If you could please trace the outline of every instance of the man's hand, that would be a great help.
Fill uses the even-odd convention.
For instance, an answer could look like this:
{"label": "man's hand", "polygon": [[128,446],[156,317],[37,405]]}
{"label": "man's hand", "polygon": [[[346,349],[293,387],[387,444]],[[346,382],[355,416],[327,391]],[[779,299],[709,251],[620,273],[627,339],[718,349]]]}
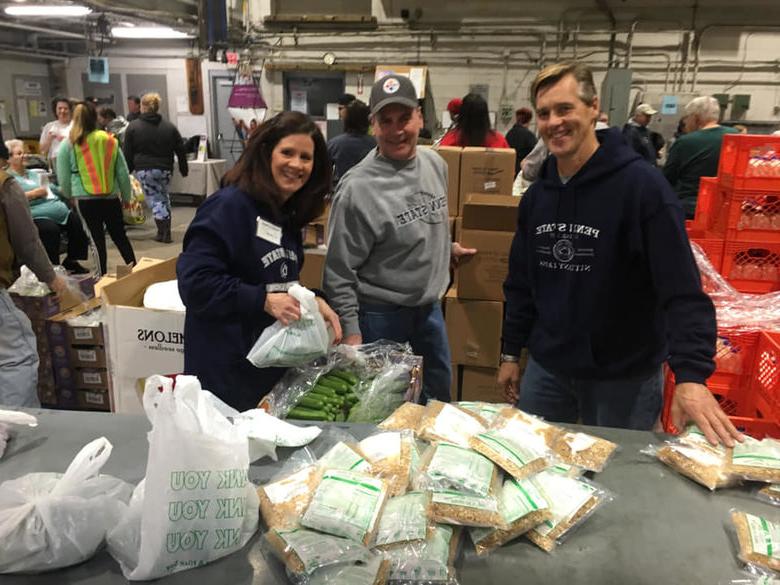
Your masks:
{"label": "man's hand", "polygon": [[682,432],[688,421],[694,422],[704,434],[706,438],[712,445],[717,445],[720,441],[728,447],[734,447],[735,439],[741,442],[745,439],[733,425],[708,388],[702,384],[694,383],[682,383],[676,385],[671,410],[672,421],[676,428]]}
{"label": "man's hand", "polygon": [[54,279],[48,285],[51,290],[56,294],[59,299],[62,299],[62,295],[68,290],[68,284],[65,278],[57,274]]}
{"label": "man's hand", "polygon": [[328,325],[333,329],[334,335],[334,339],[333,343],[336,344],[340,343],[342,336],[342,330],[338,316],[322,297],[316,297],[316,299],[320,313]]}
{"label": "man's hand", "polygon": [[519,397],[519,391],[520,369],[519,364],[515,362],[503,362],[500,366],[497,379],[497,385],[503,389],[505,398],[510,404],[515,405]]}
{"label": "man's hand", "polygon": [[285,326],[300,319],[301,314],[299,302],[294,298],[286,293],[267,293],[264,307],[264,311],[279,321]]}
{"label": "man's hand", "polygon": [[346,345],[351,345],[353,346],[362,344],[362,334],[352,334],[344,337],[342,343]]}
{"label": "man's hand", "polygon": [[461,258],[467,256],[471,256],[477,253],[477,249],[473,248],[465,248],[458,242],[454,242],[451,247],[451,264],[453,268],[457,267],[459,263]]}

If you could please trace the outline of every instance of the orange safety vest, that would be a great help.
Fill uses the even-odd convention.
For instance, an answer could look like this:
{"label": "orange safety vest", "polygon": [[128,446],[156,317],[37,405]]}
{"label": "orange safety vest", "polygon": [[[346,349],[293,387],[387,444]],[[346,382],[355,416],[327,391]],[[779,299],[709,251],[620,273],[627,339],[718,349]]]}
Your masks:
{"label": "orange safety vest", "polygon": [[116,138],[102,130],[96,130],[89,134],[81,145],[74,144],[74,153],[80,176],[85,191],[91,195],[109,195],[114,193],[114,181],[116,162],[118,154],[118,142]]}

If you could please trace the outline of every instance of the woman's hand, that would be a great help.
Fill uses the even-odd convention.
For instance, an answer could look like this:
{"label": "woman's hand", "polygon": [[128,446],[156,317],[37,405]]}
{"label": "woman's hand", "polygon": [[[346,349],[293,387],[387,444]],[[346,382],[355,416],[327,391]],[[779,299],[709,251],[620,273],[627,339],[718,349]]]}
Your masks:
{"label": "woman's hand", "polygon": [[340,343],[342,336],[342,330],[339,319],[337,315],[324,299],[317,297],[316,300],[321,314],[327,324],[333,329],[334,337],[333,343],[336,344]]}
{"label": "woman's hand", "polygon": [[264,308],[265,312],[272,316],[286,326],[295,321],[299,320],[301,316],[300,305],[297,300],[285,292],[286,293],[267,293]]}
{"label": "woman's hand", "polygon": [[33,200],[41,198],[46,197],[48,193],[46,187],[39,187],[26,192],[25,194],[29,200]]}

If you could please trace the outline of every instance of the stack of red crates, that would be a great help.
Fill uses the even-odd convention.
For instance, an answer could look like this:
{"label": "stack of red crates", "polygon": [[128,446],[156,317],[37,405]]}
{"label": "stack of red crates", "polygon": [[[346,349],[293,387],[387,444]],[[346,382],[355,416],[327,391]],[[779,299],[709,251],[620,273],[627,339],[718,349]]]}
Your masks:
{"label": "stack of red crates", "polygon": [[[780,290],[780,136],[766,136],[733,134],[724,136],[717,177],[701,178],[695,219],[688,223],[689,238],[701,246],[713,265],[737,291],[748,293],[766,293]],[[719,328],[716,355],[716,371],[706,383],[737,428],[758,438],[769,436],[780,438],[780,332],[747,332]],[[665,430],[674,431],[670,413],[675,384],[673,373],[666,373],[664,410],[662,420]]]}
{"label": "stack of red crates", "polygon": [[766,293],[780,290],[780,136],[746,135],[724,135],[719,165],[718,177],[701,179],[695,219],[689,226],[689,237],[703,248],[710,258],[715,268],[740,292],[753,293]]}

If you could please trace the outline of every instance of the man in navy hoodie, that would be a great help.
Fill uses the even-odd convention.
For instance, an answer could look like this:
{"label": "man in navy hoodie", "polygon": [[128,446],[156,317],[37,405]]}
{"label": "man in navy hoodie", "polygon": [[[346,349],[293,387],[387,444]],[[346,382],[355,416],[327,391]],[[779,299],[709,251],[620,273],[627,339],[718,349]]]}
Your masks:
{"label": "man in navy hoodie", "polygon": [[[519,207],[518,226],[510,253],[509,274],[504,286],[506,309],[502,340],[502,361],[498,379],[508,398],[522,409],[552,421],[651,430],[661,409],[663,385],[662,364],[668,360],[677,382],[671,415],[679,428],[692,419],[714,445],[719,440],[730,446],[741,437],[704,384],[713,371],[716,331],[715,312],[709,297],[702,292],[699,274],[685,233],[683,213],[677,198],[659,171],[644,163],[639,155],[626,145],[618,128],[595,133],[599,102],[590,70],[581,63],[566,63],[549,66],[536,77],[531,91],[541,135],[551,155],[542,168],[540,178],[526,193]],[[518,393],[519,372],[518,357],[523,347],[529,348],[529,362]]]}

